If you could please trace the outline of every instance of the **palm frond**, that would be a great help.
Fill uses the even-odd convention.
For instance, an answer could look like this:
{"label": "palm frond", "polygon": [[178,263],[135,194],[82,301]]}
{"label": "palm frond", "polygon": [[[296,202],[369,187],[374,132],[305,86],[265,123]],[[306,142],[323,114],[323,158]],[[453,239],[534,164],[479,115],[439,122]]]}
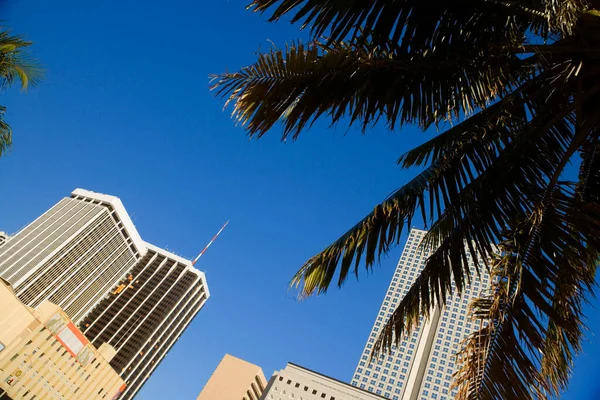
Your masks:
{"label": "palm frond", "polygon": [[[557,24],[548,24],[555,19],[547,11],[546,0],[513,1],[499,0],[478,1],[474,0],[458,0],[451,2],[436,0],[424,2],[416,0],[351,0],[347,1],[325,0],[254,0],[248,8],[258,12],[272,10],[271,21],[275,21],[286,15],[290,15],[292,23],[301,22],[303,27],[310,27],[313,36],[318,38],[325,33],[336,41],[359,37],[365,34],[386,40],[390,39],[408,48],[417,49],[430,43],[446,40],[466,40],[472,42],[484,37],[489,40],[529,28],[544,31]],[[573,23],[564,16],[561,21]]]}
{"label": "palm frond", "polygon": [[589,139],[582,147],[581,155],[582,161],[579,172],[579,182],[580,188],[579,193],[583,200],[600,204],[600,139],[597,132],[589,138]]}
{"label": "palm frond", "polygon": [[[43,72],[36,61],[33,59],[27,49],[32,44],[17,35],[11,35],[9,30],[4,29],[0,29],[0,91],[1,91],[18,82],[22,90],[26,90],[28,87],[37,85],[42,78]],[[0,105],[0,157],[8,151],[12,144],[12,130],[4,119],[6,108]]]}
{"label": "palm frond", "polygon": [[382,118],[392,130],[398,125],[417,124],[424,128],[433,123],[471,113],[474,109],[484,107],[534,73],[531,59],[523,59],[498,49],[490,50],[469,48],[448,43],[418,56],[405,54],[396,44],[375,45],[371,42],[362,45],[312,43],[307,45],[299,43],[260,55],[256,64],[243,68],[238,72],[214,76],[216,82],[212,88],[219,95],[228,99],[226,105],[233,102],[233,116],[254,136],[260,137],[280,120],[284,123],[284,139],[290,135],[295,137],[321,115],[328,115],[333,124],[348,116],[351,124],[360,121],[363,130]]}
{"label": "palm frond", "polygon": [[506,254],[508,249],[503,248],[504,255],[496,259],[492,270],[495,280],[489,295],[473,301],[471,306],[473,317],[481,321],[481,328],[470,336],[465,346],[458,356],[457,363],[461,366],[456,375],[458,390],[456,399],[523,399],[542,398],[547,388],[540,388],[541,379],[536,367],[536,359],[532,359],[532,348],[540,347],[543,340],[543,326],[536,319],[531,319],[535,314],[522,295],[518,292],[520,265],[518,257],[514,254]]}
{"label": "palm frond", "polygon": [[581,304],[592,288],[600,249],[600,206],[580,201],[572,183],[558,183],[551,196],[541,196],[537,207],[540,217],[532,217],[522,223],[518,229],[505,235],[513,238],[500,246],[502,254],[493,265],[494,281],[489,295],[473,302],[474,316],[481,321],[481,329],[472,335],[459,355],[459,360],[462,365],[457,375],[458,399],[494,399],[517,398],[522,399],[545,398],[556,395],[566,387],[574,356],[580,349],[582,318]]}
{"label": "palm frond", "polygon": [[[344,119],[365,129],[381,121],[391,129],[414,123],[423,129],[445,121],[456,126],[399,157],[400,167],[426,166],[425,170],[374,208],[372,212],[332,244],[306,262],[292,280],[303,296],[326,292],[335,281],[340,287],[352,273],[358,276],[363,260],[367,271],[399,241],[402,231],[419,213],[429,230],[421,245],[430,254],[421,273],[384,326],[373,348],[373,357],[400,344],[402,337],[454,294],[460,294],[473,279],[467,256],[483,261],[494,277],[490,292],[473,303],[473,314],[480,322],[480,329],[469,337],[459,357],[461,368],[456,376],[460,399],[534,399],[557,395],[566,386],[575,353],[579,352],[583,330],[582,303],[591,292],[600,255],[600,125],[597,51],[589,43],[598,43],[600,13],[583,0],[458,0],[453,2],[406,0],[252,0],[251,10],[271,13],[271,21],[287,16],[311,30],[312,43],[297,43],[259,55],[257,62],[236,72],[215,76],[213,90],[233,107],[233,117],[246,128],[250,136],[260,137],[280,122],[283,127],[283,139],[294,138],[324,115],[334,124]],[[578,183],[561,181],[565,166],[577,157],[582,154]]]}
{"label": "palm frond", "polygon": [[[340,271],[338,286],[344,282],[354,260],[354,273],[358,275],[358,267],[364,252],[367,268],[398,239],[405,224],[410,226],[416,211],[420,208],[424,221],[439,219],[430,232],[428,245],[437,249],[421,277],[429,284],[418,281],[405,300],[414,304],[418,300],[408,300],[411,294],[421,293],[426,305],[433,304],[429,296],[436,294],[445,299],[445,288],[449,288],[450,281],[439,282],[442,276],[450,276],[445,271],[455,270],[455,282],[462,288],[462,276],[457,268],[463,263],[448,264],[448,259],[457,262],[465,259],[464,246],[451,246],[455,244],[475,241],[484,258],[493,250],[487,243],[494,243],[499,237],[497,224],[504,224],[512,214],[524,212],[519,201],[523,194],[530,192],[533,185],[553,173],[555,164],[564,152],[565,142],[572,134],[565,119],[573,113],[568,104],[562,113],[557,115],[554,108],[528,122],[524,101],[518,106],[512,107],[513,123],[506,126],[503,111],[502,103],[497,109],[496,119],[491,118],[486,128],[489,134],[472,135],[470,142],[438,159],[417,177],[394,193],[347,233],[323,251],[308,261],[292,280],[294,284],[303,284],[302,292],[306,295],[327,291],[339,263]],[[475,115],[452,129],[452,134],[461,136],[482,128],[480,116]],[[492,184],[503,177],[511,182],[509,190],[501,186],[497,193],[489,191],[496,187]],[[460,221],[462,228],[455,228]],[[549,155],[543,153],[549,148]]]}
{"label": "palm frond", "polygon": [[6,30],[0,30],[0,90],[12,85],[17,81],[19,82],[22,90],[26,90],[30,86],[35,86],[40,82],[43,76],[43,71],[38,64],[32,57],[27,48],[32,44],[17,35],[11,35],[10,31]]}
{"label": "palm frond", "polygon": [[0,105],[0,157],[4,155],[10,148],[12,143],[12,131],[10,127],[4,120],[4,115],[6,108]]}

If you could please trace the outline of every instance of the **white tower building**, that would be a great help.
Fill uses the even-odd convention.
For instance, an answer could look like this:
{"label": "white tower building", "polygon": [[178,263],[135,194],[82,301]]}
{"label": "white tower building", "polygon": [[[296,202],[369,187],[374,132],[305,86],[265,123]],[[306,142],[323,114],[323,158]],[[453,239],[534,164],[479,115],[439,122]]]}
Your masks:
{"label": "white tower building", "polygon": [[352,385],[393,400],[452,400],[456,393],[451,388],[453,375],[457,370],[455,355],[462,341],[476,328],[474,323],[468,319],[468,306],[471,298],[478,296],[483,290],[489,287],[490,278],[485,269],[480,267],[481,277],[477,277],[472,257],[468,256],[472,277],[472,286],[466,289],[461,297],[456,296],[450,297],[445,308],[432,313],[430,319],[412,332],[410,336],[403,339],[399,347],[394,347],[392,351],[383,358],[369,363],[370,353],[381,329],[421,272],[431,251],[418,246],[427,232],[412,228],[390,284],[352,379]]}

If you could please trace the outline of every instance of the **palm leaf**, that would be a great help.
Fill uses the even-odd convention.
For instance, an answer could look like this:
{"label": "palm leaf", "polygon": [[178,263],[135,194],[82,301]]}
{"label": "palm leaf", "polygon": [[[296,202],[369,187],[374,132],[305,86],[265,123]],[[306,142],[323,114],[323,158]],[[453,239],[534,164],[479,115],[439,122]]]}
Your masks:
{"label": "palm leaf", "polygon": [[12,142],[12,131],[10,127],[4,120],[4,115],[6,108],[0,105],[0,157],[6,153],[10,149]]}
{"label": "palm leaf", "polygon": [[6,88],[12,85],[18,80],[22,90],[26,90],[29,86],[33,86],[39,83],[43,76],[43,71],[27,50],[31,43],[25,40],[19,36],[11,35],[9,30],[0,30],[0,88]]}
{"label": "palm leaf", "polygon": [[[272,11],[271,21],[287,16],[311,30],[312,41],[259,55],[257,62],[236,72],[216,76],[213,90],[233,105],[233,115],[252,136],[260,137],[281,121],[284,139],[296,136],[320,117],[327,116],[333,125],[345,119],[363,129],[383,121],[391,130],[409,123],[424,128],[447,121],[455,126],[399,158],[401,167],[425,166],[425,170],[374,208],[372,212],[327,248],[306,262],[291,281],[306,295],[326,292],[334,281],[340,287],[352,272],[358,276],[362,261],[368,271],[398,241],[403,230],[419,213],[430,229],[421,245],[431,251],[423,271],[387,322],[374,346],[373,357],[400,344],[401,338],[456,292],[461,293],[473,278],[467,265],[467,255],[484,261],[495,277],[490,293],[473,303],[474,316],[481,321],[481,328],[469,338],[460,357],[462,365],[457,376],[460,399],[541,398],[555,395],[566,386],[574,354],[579,350],[583,326],[580,306],[593,287],[600,246],[600,146],[598,142],[600,91],[597,51],[590,43],[598,43],[600,13],[581,0],[459,0],[454,2],[405,0],[254,0],[249,8],[259,12]],[[578,183],[561,182],[566,165],[575,159],[582,154]]]}
{"label": "palm leaf", "polygon": [[[345,1],[329,0],[254,0],[249,7],[258,12],[272,10],[271,21],[275,21],[289,14],[293,23],[302,21],[302,26],[311,28],[312,36],[317,37],[326,34],[336,41],[343,40],[348,37],[357,38],[365,34],[402,43],[405,48],[419,49],[429,43],[447,40],[467,40],[473,42],[484,36],[487,40],[529,28],[545,30],[556,25],[554,17],[547,8],[547,1],[496,1],[458,0],[451,2],[432,0],[426,2],[415,0],[349,0]],[[562,16],[560,25],[574,22],[567,17],[571,14]],[[572,5],[582,7],[581,3],[572,0]]]}
{"label": "palm leaf", "polygon": [[556,395],[566,387],[574,355],[580,348],[582,320],[581,303],[593,285],[598,253],[600,226],[600,207],[581,202],[573,189],[574,184],[560,183],[551,196],[540,197],[540,203],[536,206],[541,218],[532,218],[522,223],[518,230],[505,234],[514,237],[500,246],[502,256],[497,256],[493,267],[494,283],[489,295],[473,302],[474,316],[481,320],[482,328],[471,336],[458,357],[462,366],[457,375],[458,399],[545,398]]}
{"label": "palm leaf", "polygon": [[[43,75],[43,73],[36,61],[32,59],[27,49],[32,44],[19,36],[11,35],[9,30],[0,30],[0,91],[5,89],[19,81],[22,90],[26,90],[29,86],[33,86],[39,83]],[[0,157],[8,151],[12,144],[12,130],[9,125],[5,122],[4,117],[6,111],[6,107],[0,106]]]}
{"label": "palm leaf", "polygon": [[328,46],[320,43],[306,45],[299,43],[260,55],[257,62],[236,72],[215,76],[216,84],[211,88],[220,96],[228,98],[226,105],[233,102],[233,115],[253,135],[260,137],[280,120],[284,125],[283,139],[291,135],[295,138],[301,130],[323,115],[328,115],[333,124],[348,116],[351,124],[360,121],[363,130],[383,118],[391,130],[398,125],[413,123],[425,128],[444,119],[453,119],[462,114],[471,114],[474,109],[486,106],[494,99],[533,74],[531,59],[525,59],[497,50],[474,49],[450,43],[442,45],[433,51],[416,56],[407,54],[391,41],[381,46],[370,42],[363,45],[349,45],[342,43]]}
{"label": "palm leaf", "polygon": [[[551,175],[565,148],[565,141],[572,134],[564,120],[573,110],[567,105],[563,113],[556,116],[553,108],[531,121],[526,120],[526,110],[524,101],[515,101],[512,108],[506,107],[508,100],[484,113],[490,117],[486,124],[481,124],[481,115],[475,115],[448,132],[459,137],[480,131],[452,154],[448,153],[438,159],[421,174],[393,194],[370,214],[325,250],[309,260],[296,275],[292,282],[303,285],[302,292],[306,295],[327,291],[339,263],[340,271],[338,285],[343,284],[354,259],[354,273],[358,274],[358,266],[364,252],[367,268],[398,239],[405,224],[410,226],[416,210],[420,208],[425,221],[442,218],[441,222],[433,227],[427,245],[438,249],[431,258],[443,260],[447,259],[447,251],[463,251],[465,246],[451,247],[450,242],[460,243],[477,239],[484,257],[492,251],[490,246],[481,247],[486,241],[498,238],[497,224],[508,219],[507,215],[523,211],[518,201],[523,192],[529,191],[533,183],[542,181],[544,176]],[[464,228],[461,235],[447,241],[447,245],[440,246],[441,241],[454,229],[452,225],[444,224],[445,220],[462,220],[463,216],[476,209],[482,210],[471,214],[478,223],[469,228],[470,220],[463,223]],[[480,193],[482,187],[493,189],[492,183],[509,173],[513,189],[499,188],[498,193],[488,191],[485,198]],[[506,126],[504,110],[512,111],[513,124]],[[464,254],[453,253],[452,260],[464,260]],[[431,268],[442,274],[440,267],[431,264]],[[482,217],[483,211],[493,211],[488,217]],[[549,156],[542,152],[547,148],[551,149]],[[521,92],[523,100],[528,92]],[[462,280],[462,275],[457,275],[456,280]],[[491,229],[495,230],[495,234],[489,235]],[[520,126],[520,130],[510,130]]]}

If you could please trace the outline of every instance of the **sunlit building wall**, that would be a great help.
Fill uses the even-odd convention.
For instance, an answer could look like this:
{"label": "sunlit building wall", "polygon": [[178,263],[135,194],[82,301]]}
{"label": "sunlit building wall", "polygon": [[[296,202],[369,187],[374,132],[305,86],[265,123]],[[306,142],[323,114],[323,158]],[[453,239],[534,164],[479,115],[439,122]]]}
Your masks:
{"label": "sunlit building wall", "polygon": [[146,249],[122,204],[117,197],[76,189],[69,198],[65,198],[20,231],[0,247],[0,277],[10,282],[20,300],[32,308],[48,300],[60,306],[76,324],[103,298],[110,293],[113,288],[145,253]]}
{"label": "sunlit building wall", "polygon": [[4,281],[0,280],[0,303],[2,307],[0,314],[0,379],[0,399],[6,400],[59,399],[116,399],[125,388],[125,382],[109,364],[114,351],[106,344],[98,348],[92,345],[59,307],[47,301],[43,302],[34,309],[29,308],[21,303],[12,290]]}
{"label": "sunlit building wall", "polygon": [[233,356],[226,354],[221,361],[213,373],[197,398],[197,400],[258,400],[261,396],[267,384],[265,377],[262,370],[259,366],[250,363]]}
{"label": "sunlit building wall", "polygon": [[387,400],[380,396],[338,380],[303,367],[289,362],[284,369],[275,372],[269,382],[260,400],[287,400],[291,399],[314,400]]}
{"label": "sunlit building wall", "polygon": [[489,287],[490,278],[484,266],[480,265],[481,276],[477,276],[472,256],[468,256],[473,281],[471,286],[464,291],[462,297],[454,296],[449,298],[445,308],[432,312],[431,318],[416,329],[388,354],[383,358],[369,362],[373,346],[384,325],[422,270],[432,250],[419,246],[427,231],[412,229],[385,296],[352,379],[353,385],[393,400],[449,400],[455,397],[456,392],[451,389],[453,375],[457,370],[455,355],[459,349],[462,341],[476,329],[475,323],[468,318],[470,300]]}

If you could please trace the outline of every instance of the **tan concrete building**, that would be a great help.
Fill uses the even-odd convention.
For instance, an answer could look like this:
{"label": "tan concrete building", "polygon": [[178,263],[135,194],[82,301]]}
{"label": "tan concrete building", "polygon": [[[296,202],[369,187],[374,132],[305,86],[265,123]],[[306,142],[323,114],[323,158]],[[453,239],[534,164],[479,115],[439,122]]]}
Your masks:
{"label": "tan concrete building", "polygon": [[264,375],[260,367],[230,355],[226,354],[219,364],[202,391],[196,400],[258,400],[261,396],[267,383]]}
{"label": "tan concrete building", "polygon": [[0,304],[2,308],[0,315],[0,380],[0,400],[69,399],[116,399],[125,388],[124,381],[108,363],[116,352],[108,344],[96,349],[58,306],[46,300],[33,309],[22,304],[6,281],[0,279]]}

